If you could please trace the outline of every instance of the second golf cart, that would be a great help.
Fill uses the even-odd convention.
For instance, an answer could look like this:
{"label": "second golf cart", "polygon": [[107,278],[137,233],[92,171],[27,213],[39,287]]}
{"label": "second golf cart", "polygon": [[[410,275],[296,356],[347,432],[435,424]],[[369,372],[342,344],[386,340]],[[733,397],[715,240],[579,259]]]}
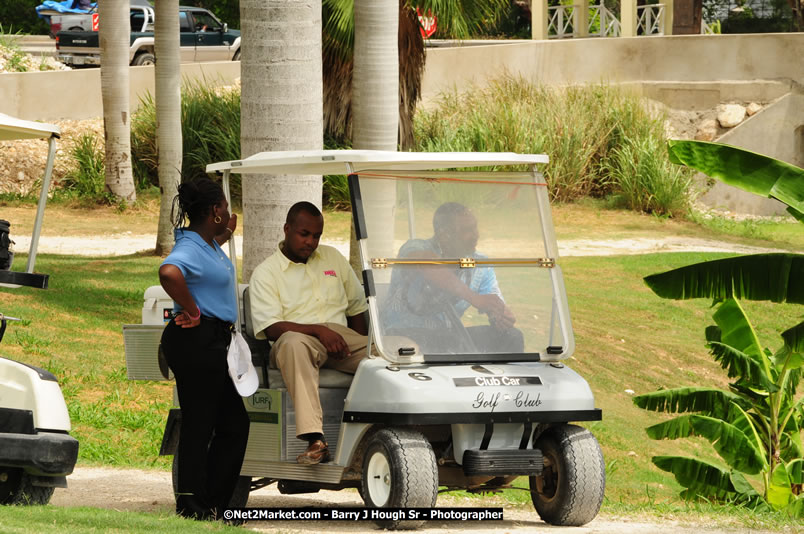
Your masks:
{"label": "second golf cart", "polygon": [[[242,491],[235,506],[245,505],[246,490],[277,482],[282,493],[309,493],[324,489],[357,488],[367,507],[434,507],[439,491],[462,489],[474,492],[496,491],[510,486],[517,477],[528,476],[532,503],[543,521],[557,525],[582,525],[596,517],[604,495],[605,471],[601,450],[592,433],[571,423],[602,419],[587,382],[562,362],[574,352],[575,345],[545,183],[537,167],[548,162],[546,156],[503,153],[408,153],[365,151],[264,152],[246,159],[208,165],[207,172],[221,174],[227,196],[230,174],[348,174],[354,226],[360,249],[362,278],[369,309],[369,337],[376,353],[362,361],[354,376],[323,368],[320,375],[320,396],[332,462],[310,466],[294,462],[307,444],[295,438],[295,410],[279,371],[267,368],[269,343],[256,341],[251,326],[247,288],[240,286],[241,318],[260,376],[260,389],[245,401],[251,421],[248,447],[241,473]],[[157,352],[164,308],[173,308],[170,299],[155,286],[146,297],[147,316],[156,318],[154,325],[124,326],[130,379],[160,379]],[[181,410],[175,408],[169,418],[161,452],[175,454]],[[446,211],[456,216],[447,221],[455,237],[435,239]],[[469,289],[476,306],[447,288],[457,281]],[[389,519],[379,523],[386,528],[412,528],[419,523]],[[443,171],[463,168],[525,169],[509,171]],[[486,308],[477,294],[496,301],[497,313]]]}

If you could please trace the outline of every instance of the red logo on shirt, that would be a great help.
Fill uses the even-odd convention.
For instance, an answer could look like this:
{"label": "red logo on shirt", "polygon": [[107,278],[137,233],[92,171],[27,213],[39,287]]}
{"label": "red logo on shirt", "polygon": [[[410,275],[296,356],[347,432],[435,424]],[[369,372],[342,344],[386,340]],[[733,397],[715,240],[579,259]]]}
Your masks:
{"label": "red logo on shirt", "polygon": [[337,277],[335,270],[325,270],[324,273],[325,276],[328,276]]}

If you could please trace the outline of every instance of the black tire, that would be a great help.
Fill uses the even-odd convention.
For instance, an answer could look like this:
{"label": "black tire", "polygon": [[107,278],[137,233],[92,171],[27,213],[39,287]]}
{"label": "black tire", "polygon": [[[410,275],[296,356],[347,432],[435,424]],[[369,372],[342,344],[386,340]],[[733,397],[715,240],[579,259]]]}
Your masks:
{"label": "black tire", "polygon": [[144,52],[136,55],[132,62],[132,66],[154,65],[156,61],[154,54],[148,53],[149,52]]}
{"label": "black tire", "polygon": [[239,48],[235,53],[232,59],[232,61],[240,61],[240,56],[241,56]]}
{"label": "black tire", "polygon": [[[251,477],[245,476],[240,476],[236,485],[229,504],[230,508],[244,508],[247,504],[251,488]],[[178,474],[179,456],[177,450],[173,456],[172,469],[172,484],[174,495],[174,500],[178,492]]]}
{"label": "black tire", "polygon": [[534,507],[542,519],[549,524],[563,526],[582,526],[596,517],[603,500],[605,485],[605,466],[601,449],[595,437],[587,430],[578,426],[565,424],[553,427],[544,432],[537,440],[533,447],[541,450],[544,456],[545,467],[541,477],[529,476],[531,495]]}
{"label": "black tire", "polygon": [[31,477],[20,468],[0,467],[0,504],[17,505],[44,505],[48,503],[54,491],[54,487],[33,486]]}
{"label": "black tire", "polygon": [[[430,508],[436,504],[438,485],[438,473],[435,455],[429,442],[420,432],[406,429],[392,428],[381,430],[370,438],[363,461],[363,474],[360,493],[367,507],[376,508]],[[422,526],[424,521],[379,520],[375,522],[381,527],[388,529],[414,529]]]}

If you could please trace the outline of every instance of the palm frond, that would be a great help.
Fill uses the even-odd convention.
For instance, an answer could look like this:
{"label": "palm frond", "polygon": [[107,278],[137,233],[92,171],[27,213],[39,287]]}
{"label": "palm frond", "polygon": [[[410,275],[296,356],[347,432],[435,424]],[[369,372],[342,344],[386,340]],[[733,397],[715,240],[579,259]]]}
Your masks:
{"label": "palm frond", "polygon": [[703,262],[644,277],[645,283],[654,293],[663,298],[682,300],[696,298],[763,300],[804,304],[804,255],[783,253],[772,253],[741,256]]}
{"label": "palm frond", "polygon": [[677,417],[649,427],[645,430],[652,439],[675,439],[693,436],[705,437],[713,446],[718,453],[731,468],[749,474],[756,474],[760,472],[765,464],[762,452],[752,438],[733,425],[715,418],[694,414]]}
{"label": "palm frond", "polygon": [[804,353],[804,322],[803,322],[783,332],[781,335],[784,340],[786,346],[792,351],[796,353]]}
{"label": "palm frond", "polygon": [[672,140],[668,142],[669,155],[672,162],[693,168],[725,183],[756,194],[777,199],[800,212],[804,212],[804,169],[776,159],[733,146],[702,141]]}
{"label": "palm frond", "polygon": [[753,387],[758,387],[768,392],[775,392],[779,389],[768,377],[765,370],[760,363],[750,356],[727,345],[721,343],[711,342],[709,344],[710,351],[716,360],[727,373],[730,378],[739,377],[745,381]]}
{"label": "palm frond", "polygon": [[729,472],[718,466],[697,459],[675,456],[654,456],[651,461],[659,468],[674,475],[679,484],[691,490],[696,494],[705,497],[714,497],[722,500],[737,491],[732,483]]}
{"label": "palm frond", "polygon": [[640,408],[653,411],[671,413],[697,412],[721,419],[726,419],[730,411],[731,402],[745,404],[747,408],[750,405],[739,396],[733,393],[714,388],[696,387],[684,387],[652,392],[634,397],[633,402]]}
{"label": "palm frond", "polygon": [[760,362],[768,362],[764,355],[763,348],[753,326],[739,302],[733,299],[728,299],[720,304],[713,317],[720,330],[719,339],[712,341],[717,341],[727,345],[754,358]]}

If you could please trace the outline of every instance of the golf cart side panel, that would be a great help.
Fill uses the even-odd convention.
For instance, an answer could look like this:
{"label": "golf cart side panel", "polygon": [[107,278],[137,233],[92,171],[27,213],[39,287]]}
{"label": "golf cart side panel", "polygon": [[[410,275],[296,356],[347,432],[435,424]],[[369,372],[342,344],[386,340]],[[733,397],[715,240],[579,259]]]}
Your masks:
{"label": "golf cart side panel", "polygon": [[586,420],[597,419],[593,395],[586,381],[568,367],[543,363],[531,364],[496,364],[492,366],[444,365],[390,366],[383,359],[375,358],[363,362],[359,367],[345,403],[344,422],[399,424],[432,424],[505,422],[504,416],[519,421]]}

